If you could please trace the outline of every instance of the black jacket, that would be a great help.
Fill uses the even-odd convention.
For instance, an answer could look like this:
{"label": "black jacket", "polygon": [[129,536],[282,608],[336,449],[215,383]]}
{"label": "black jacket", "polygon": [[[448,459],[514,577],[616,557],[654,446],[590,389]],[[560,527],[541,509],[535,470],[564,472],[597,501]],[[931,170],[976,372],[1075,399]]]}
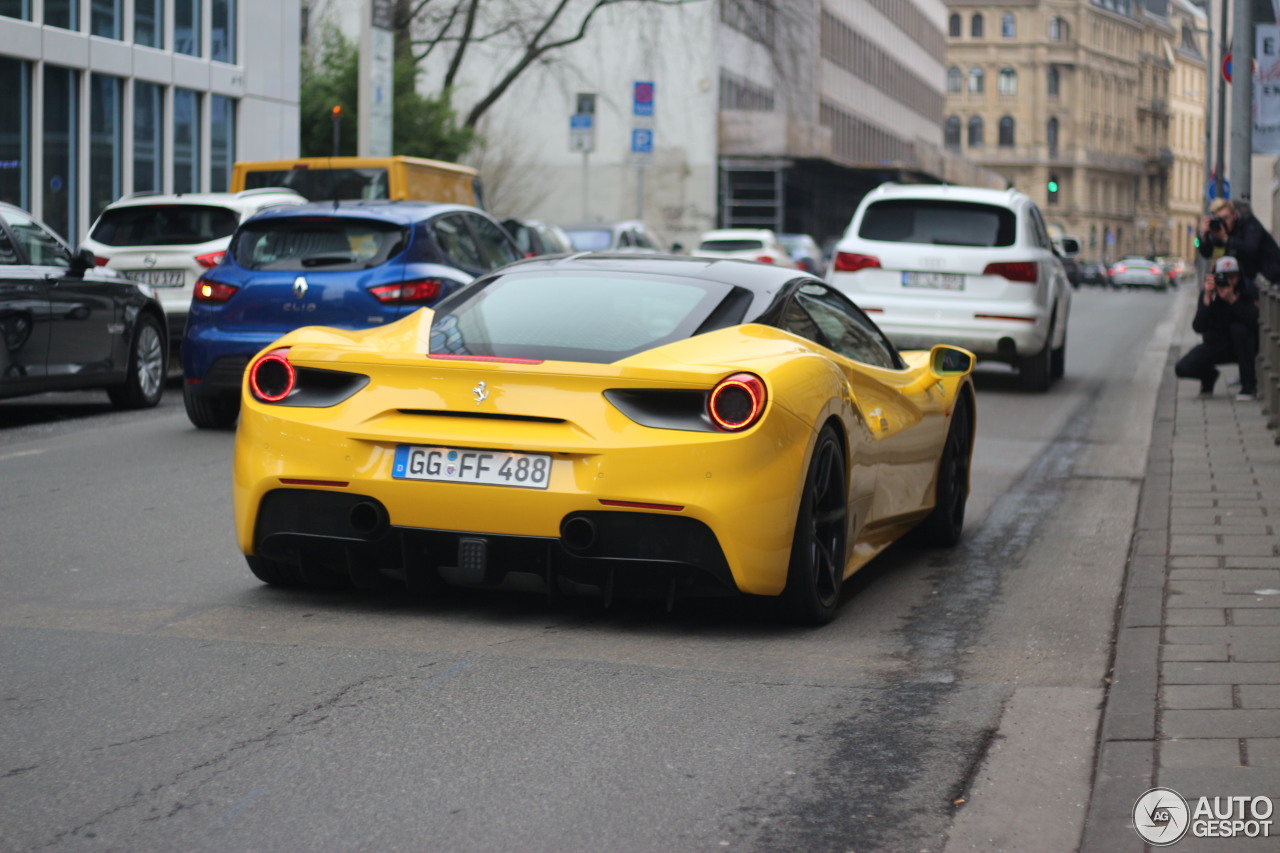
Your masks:
{"label": "black jacket", "polygon": [[1238,218],[1233,230],[1229,232],[1224,243],[1207,231],[1202,234],[1198,252],[1202,257],[1210,258],[1217,247],[1225,247],[1225,254],[1236,258],[1240,266],[1242,278],[1247,284],[1252,285],[1257,274],[1261,274],[1272,282],[1280,282],[1280,248],[1274,238],[1254,216]]}
{"label": "black jacket", "polygon": [[1231,326],[1239,324],[1250,330],[1257,329],[1259,315],[1258,308],[1250,298],[1243,294],[1231,305],[1222,299],[1215,299],[1206,306],[1201,291],[1197,309],[1192,325],[1194,331],[1202,335],[1205,343],[1210,345],[1221,344],[1229,345],[1232,339]]}

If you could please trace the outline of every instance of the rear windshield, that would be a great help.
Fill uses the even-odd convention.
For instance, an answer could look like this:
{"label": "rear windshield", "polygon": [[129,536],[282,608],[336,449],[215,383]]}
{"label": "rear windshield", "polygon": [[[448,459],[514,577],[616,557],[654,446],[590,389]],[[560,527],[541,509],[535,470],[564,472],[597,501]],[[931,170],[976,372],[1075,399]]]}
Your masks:
{"label": "rear windshield", "polygon": [[646,350],[689,337],[695,333],[735,288],[724,283],[656,276],[632,276],[607,274],[545,273],[500,276],[464,290],[437,307],[429,351],[442,354],[462,354],[600,363],[610,363]]}
{"label": "rear windshield", "polygon": [[763,241],[756,239],[722,239],[703,241],[699,247],[700,251],[732,252],[741,251],[752,251],[764,249]]}
{"label": "rear windshield", "polygon": [[568,230],[567,234],[575,251],[595,251],[606,250],[612,247],[613,237],[612,231],[608,229],[584,229],[580,230]]}
{"label": "rear windshield", "polygon": [[859,237],[877,241],[976,247],[1002,247],[1014,245],[1016,234],[1016,216],[1013,211],[1001,206],[957,201],[921,199],[897,199],[872,203],[865,212],[859,230]]}
{"label": "rear windshield", "polygon": [[159,204],[153,205],[112,208],[103,212],[91,234],[92,239],[110,246],[124,247],[198,244],[232,236],[239,221],[239,215],[235,210],[218,206],[187,204]]}
{"label": "rear windshield", "polygon": [[309,200],[366,200],[389,199],[389,181],[387,168],[364,168],[330,169],[299,168],[284,170],[247,171],[245,175],[245,189],[284,187],[291,189]]}
{"label": "rear windshield", "polygon": [[320,217],[290,217],[248,222],[231,247],[236,263],[250,270],[358,270],[377,266],[403,251],[409,240],[409,229],[381,221]]}

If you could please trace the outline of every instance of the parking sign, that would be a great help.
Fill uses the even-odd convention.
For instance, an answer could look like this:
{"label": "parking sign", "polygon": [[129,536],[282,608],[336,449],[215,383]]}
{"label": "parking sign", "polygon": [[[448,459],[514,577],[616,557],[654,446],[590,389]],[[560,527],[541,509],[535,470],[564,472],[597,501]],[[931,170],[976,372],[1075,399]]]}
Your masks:
{"label": "parking sign", "polygon": [[653,130],[642,128],[634,128],[632,131],[632,138],[631,150],[633,154],[653,154]]}
{"label": "parking sign", "polygon": [[650,81],[635,81],[633,88],[633,116],[654,116],[654,83]]}

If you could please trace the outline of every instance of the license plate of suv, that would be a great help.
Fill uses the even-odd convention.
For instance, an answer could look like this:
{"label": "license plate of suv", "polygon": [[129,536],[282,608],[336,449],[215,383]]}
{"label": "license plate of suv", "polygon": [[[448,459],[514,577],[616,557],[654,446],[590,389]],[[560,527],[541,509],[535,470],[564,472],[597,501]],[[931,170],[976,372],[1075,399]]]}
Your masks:
{"label": "license plate of suv", "polygon": [[907,271],[902,273],[902,285],[906,287],[927,288],[947,290],[964,290],[964,274]]}
{"label": "license plate of suv", "polygon": [[185,279],[184,271],[180,269],[154,269],[150,270],[132,270],[123,272],[126,276],[154,287],[178,287],[183,286]]}

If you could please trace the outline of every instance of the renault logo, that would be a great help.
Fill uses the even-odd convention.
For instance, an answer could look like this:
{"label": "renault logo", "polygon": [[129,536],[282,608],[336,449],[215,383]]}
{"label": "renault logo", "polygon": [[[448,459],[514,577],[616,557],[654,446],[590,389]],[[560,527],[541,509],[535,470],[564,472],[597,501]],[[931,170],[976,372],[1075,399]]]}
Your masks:
{"label": "renault logo", "polygon": [[472,392],[477,405],[483,403],[487,398],[489,393],[487,385],[484,381],[480,381],[473,389]]}
{"label": "renault logo", "polygon": [[300,299],[304,298],[308,290],[308,284],[303,276],[298,276],[293,284],[292,291],[296,299]]}

